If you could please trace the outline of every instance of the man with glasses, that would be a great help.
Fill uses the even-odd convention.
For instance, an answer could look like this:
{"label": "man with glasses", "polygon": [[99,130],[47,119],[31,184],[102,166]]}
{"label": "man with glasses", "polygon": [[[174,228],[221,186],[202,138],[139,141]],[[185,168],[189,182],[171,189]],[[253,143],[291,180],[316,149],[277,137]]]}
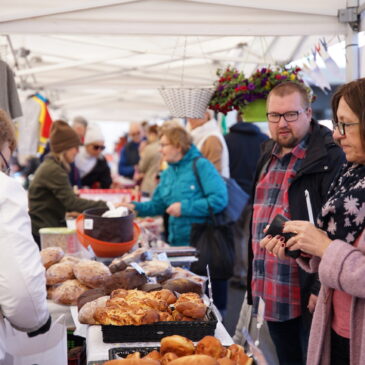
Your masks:
{"label": "man with glasses", "polygon": [[79,152],[75,159],[75,163],[81,178],[81,185],[91,188],[108,189],[112,183],[111,172],[108,164],[105,158],[102,154],[102,152],[105,148],[105,142],[104,137],[100,128],[97,124],[90,124],[90,122],[86,130],[84,141],[84,145],[80,147]]}
{"label": "man with glasses", "polygon": [[130,179],[134,178],[133,177],[140,158],[139,152],[139,148],[144,136],[142,127],[140,123],[134,122],[130,124],[130,126],[128,135],[130,140],[123,148],[121,151],[118,169],[119,174]]}
{"label": "man with glasses", "polygon": [[309,330],[319,288],[319,281],[315,275],[305,273],[298,265],[295,259],[288,257],[284,260],[280,260],[260,247],[260,242],[265,235],[264,230],[277,214],[281,214],[292,220],[309,220],[305,197],[305,189],[309,192],[314,218],[326,200],[326,193],[344,158],[342,151],[334,141],[330,130],[312,119],[312,111],[306,89],[301,84],[288,81],[280,84],[271,90],[267,100],[267,118],[272,139],[264,143],[257,168],[253,196],[253,212],[251,226],[251,238],[249,242],[250,266],[248,292],[248,303],[252,305],[253,316],[257,316],[260,298],[265,302],[264,316],[281,365],[300,365],[305,363]]}

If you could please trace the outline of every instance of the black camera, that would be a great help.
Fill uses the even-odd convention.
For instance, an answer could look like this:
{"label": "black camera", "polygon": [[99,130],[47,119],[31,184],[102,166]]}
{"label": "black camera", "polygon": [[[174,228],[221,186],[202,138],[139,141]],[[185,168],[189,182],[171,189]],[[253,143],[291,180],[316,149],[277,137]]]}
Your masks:
{"label": "black camera", "polygon": [[[285,242],[295,235],[294,233],[283,233],[283,231],[284,223],[289,220],[289,219],[284,216],[280,214],[279,214],[274,217],[274,218],[265,234],[274,237],[277,235],[284,237],[285,241]],[[285,254],[290,257],[294,258],[298,258],[300,256],[301,252],[300,250],[294,250],[292,251],[286,248],[285,249]]]}

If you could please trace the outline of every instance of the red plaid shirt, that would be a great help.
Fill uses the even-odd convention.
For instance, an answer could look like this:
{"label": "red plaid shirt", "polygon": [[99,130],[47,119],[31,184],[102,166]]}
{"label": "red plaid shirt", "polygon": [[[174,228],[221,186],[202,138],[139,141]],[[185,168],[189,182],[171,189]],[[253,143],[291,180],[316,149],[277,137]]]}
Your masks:
{"label": "red plaid shirt", "polygon": [[300,167],[302,161],[306,154],[308,140],[306,137],[289,153],[280,158],[278,154],[278,148],[276,144],[266,171],[262,175],[256,186],[252,228],[252,245],[254,254],[252,287],[253,301],[253,314],[257,315],[259,299],[261,297],[265,303],[264,319],[271,321],[285,321],[301,316],[299,272],[298,266],[295,260],[291,258],[280,260],[260,247],[259,242],[264,236],[263,230],[273,219],[278,213],[290,218],[288,190],[293,178]]}

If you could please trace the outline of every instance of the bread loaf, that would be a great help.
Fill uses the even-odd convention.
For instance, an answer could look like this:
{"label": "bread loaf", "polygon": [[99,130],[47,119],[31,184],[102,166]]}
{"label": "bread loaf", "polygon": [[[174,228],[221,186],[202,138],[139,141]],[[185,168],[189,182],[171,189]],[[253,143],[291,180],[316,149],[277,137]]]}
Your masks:
{"label": "bread loaf", "polygon": [[185,316],[190,317],[196,319],[200,319],[204,317],[206,312],[207,308],[203,301],[198,294],[194,293],[185,293],[181,294],[175,304],[175,309],[181,313]]}
{"label": "bread loaf", "polygon": [[198,294],[202,294],[202,286],[198,283],[188,279],[180,278],[178,279],[170,279],[162,283],[162,287],[165,289],[168,289],[175,292],[182,293],[193,292]]}
{"label": "bread loaf", "polygon": [[103,288],[97,288],[93,289],[90,289],[86,291],[82,294],[79,297],[77,301],[78,311],[87,303],[97,299],[106,295],[106,294]]}
{"label": "bread loaf", "polygon": [[105,278],[104,283],[105,292],[110,293],[114,290],[122,288],[123,289],[133,289],[138,288],[147,283],[147,278],[143,275],[139,274],[136,270],[130,268],[126,269],[126,270],[112,274],[112,275]]}
{"label": "bread loaf", "polygon": [[100,262],[89,260],[82,260],[74,266],[74,273],[76,278],[83,284],[87,286],[92,288],[96,288],[103,287],[105,279],[111,275],[110,271],[107,266]]}
{"label": "bread loaf", "polygon": [[42,263],[46,269],[47,269],[54,264],[60,261],[64,256],[64,252],[61,248],[57,247],[49,247],[40,251],[41,259]]}
{"label": "bread loaf", "polygon": [[106,303],[109,298],[109,296],[102,296],[104,297],[99,297],[98,299],[91,301],[87,303],[79,310],[78,315],[79,322],[85,324],[93,325],[99,323],[94,319],[94,315],[96,308],[100,307],[104,307]]}
{"label": "bread loaf", "polygon": [[83,293],[89,289],[89,288],[81,283],[77,280],[73,279],[74,280],[67,280],[54,289],[52,296],[52,298],[56,303],[68,305],[76,305],[78,297]]}
{"label": "bread loaf", "polygon": [[58,284],[70,279],[74,279],[75,278],[73,270],[73,265],[67,262],[59,262],[49,267],[46,272],[46,284],[49,285],[53,285]]}

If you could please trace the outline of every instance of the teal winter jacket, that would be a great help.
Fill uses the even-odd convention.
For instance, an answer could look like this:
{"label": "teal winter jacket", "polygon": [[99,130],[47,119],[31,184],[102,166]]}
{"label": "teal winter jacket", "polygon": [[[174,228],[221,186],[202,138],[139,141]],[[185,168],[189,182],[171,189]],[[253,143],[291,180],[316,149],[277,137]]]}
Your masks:
{"label": "teal winter jacket", "polygon": [[176,202],[181,202],[181,216],[177,217],[169,216],[169,235],[168,239],[170,244],[175,246],[180,245],[190,245],[190,239],[191,225],[194,223],[199,223],[207,221],[209,215],[208,202],[214,213],[220,213],[226,206],[228,202],[226,184],[214,166],[209,160],[203,158],[197,159],[197,168],[207,199],[204,198],[194,174],[193,169],[193,161],[197,157],[202,155],[193,144],[180,161],[174,163],[170,163],[168,168],[162,173],[160,182],[153,195],[151,201],[140,203],[134,203],[139,216],[149,216],[162,215],[169,206]]}

